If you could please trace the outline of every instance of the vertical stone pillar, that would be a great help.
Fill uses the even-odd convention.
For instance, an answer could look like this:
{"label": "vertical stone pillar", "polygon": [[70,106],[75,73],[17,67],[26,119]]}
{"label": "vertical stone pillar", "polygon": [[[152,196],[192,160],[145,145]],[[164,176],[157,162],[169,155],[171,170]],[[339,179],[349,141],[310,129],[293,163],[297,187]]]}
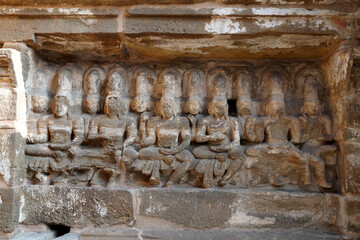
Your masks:
{"label": "vertical stone pillar", "polygon": [[334,120],[333,131],[340,148],[339,164],[340,168],[339,176],[341,185],[341,195],[337,223],[341,231],[346,234],[359,234],[360,230],[360,143],[360,52],[360,48],[358,49],[344,45],[330,57],[324,68],[329,82],[330,90],[330,94],[332,105],[332,112]]}
{"label": "vertical stone pillar", "polygon": [[25,139],[27,134],[26,123],[26,107],[25,88],[23,79],[21,55],[19,51],[12,49],[3,49],[0,49],[0,220],[0,230],[3,236],[7,233],[14,232],[17,228],[21,214],[21,188],[25,178],[24,155]]}

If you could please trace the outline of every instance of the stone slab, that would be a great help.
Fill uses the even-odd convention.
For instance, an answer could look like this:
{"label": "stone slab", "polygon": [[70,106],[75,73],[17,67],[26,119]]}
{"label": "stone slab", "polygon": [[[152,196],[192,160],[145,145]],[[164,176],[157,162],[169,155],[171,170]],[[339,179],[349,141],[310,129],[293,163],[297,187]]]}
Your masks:
{"label": "stone slab", "polygon": [[115,190],[91,188],[79,188],[55,186],[34,186],[26,186],[23,191],[25,204],[22,210],[22,224],[37,224],[41,223],[50,224],[56,224],[74,227],[80,227],[102,225],[110,225],[127,223],[129,224],[134,220],[132,195],[129,191],[123,190]]}
{"label": "stone slab", "polygon": [[30,240],[28,239],[35,240],[51,240],[55,238],[55,233],[53,232],[41,233],[31,232],[29,233],[24,233],[20,234],[12,239],[13,240]]}
{"label": "stone slab", "polygon": [[340,200],[339,222],[339,226],[342,232],[343,232],[349,235],[354,235],[359,236],[360,230],[360,199],[355,197],[342,197]]}
{"label": "stone slab", "polygon": [[303,34],[288,34],[274,35],[270,34],[254,36],[250,35],[235,36],[225,35],[210,36],[212,35],[192,36],[166,35],[147,34],[141,35],[131,34],[126,36],[124,41],[125,45],[142,55],[154,58],[164,59],[187,58],[206,58],[229,59],[253,59],[274,58],[278,59],[299,58],[319,58],[327,56],[340,42],[340,37],[332,35],[324,35],[318,36]]}
{"label": "stone slab", "polygon": [[360,168],[360,161],[359,157],[360,151],[360,142],[348,142],[341,145],[342,152],[342,190],[344,194],[360,194],[360,174],[359,176]]}
{"label": "stone slab", "polygon": [[56,238],[55,240],[79,240],[80,238],[80,234],[73,233],[69,233],[67,234],[66,234],[62,236]]}
{"label": "stone slab", "polygon": [[0,150],[0,187],[13,187],[22,184],[25,179],[25,175],[24,158],[23,151],[25,142],[21,135],[17,133],[15,129],[0,129],[0,143],[1,141]]}
{"label": "stone slab", "polygon": [[300,230],[294,231],[256,231],[228,229],[229,230],[157,230],[135,229],[123,229],[119,228],[115,229],[100,228],[87,231],[81,234],[80,240],[89,240],[102,239],[106,240],[115,239],[119,240],[120,239],[162,239],[175,240],[194,239],[201,240],[230,239],[235,240],[239,239],[244,240],[260,239],[267,240],[287,239],[298,240],[319,240],[348,239],[352,239],[339,235],[325,232]]}
{"label": "stone slab", "polygon": [[146,1],[132,0],[105,0],[107,1],[101,0],[79,0],[75,2],[72,0],[15,0],[5,0],[1,2],[2,5],[21,6],[95,6],[123,6],[141,4],[191,4],[205,2],[214,2],[214,0],[150,0]]}
{"label": "stone slab", "polygon": [[19,220],[20,216],[20,208],[22,207],[21,203],[20,190],[18,189],[13,189],[9,188],[3,189],[0,188],[0,231],[8,232],[12,232],[15,231],[18,225]]}
{"label": "stone slab", "polygon": [[[139,212],[136,226],[139,228],[155,228],[157,221],[162,221],[161,225],[168,223],[174,224],[173,229],[177,227],[181,228],[186,227],[202,229],[215,227],[220,228],[290,228],[299,227],[306,228],[319,227],[323,225],[327,225],[324,220],[324,208],[325,194],[295,192],[244,190],[204,190],[200,189],[196,190],[182,189],[147,189],[138,191]],[[142,216],[147,219],[141,221]]]}

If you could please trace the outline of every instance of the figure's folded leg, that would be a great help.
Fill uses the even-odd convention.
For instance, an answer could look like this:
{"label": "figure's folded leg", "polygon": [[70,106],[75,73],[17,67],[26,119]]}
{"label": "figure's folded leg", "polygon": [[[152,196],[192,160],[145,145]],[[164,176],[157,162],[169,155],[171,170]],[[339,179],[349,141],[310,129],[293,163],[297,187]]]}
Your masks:
{"label": "figure's folded leg", "polygon": [[241,147],[238,147],[234,148],[229,151],[229,155],[232,160],[229,166],[228,166],[225,174],[222,181],[223,184],[227,184],[235,174],[239,171],[243,164],[245,160],[245,156],[243,152]]}
{"label": "figure's folded leg", "polygon": [[180,164],[175,170],[170,177],[166,185],[169,186],[173,185],[174,183],[180,179],[185,175],[187,171],[193,167],[195,163],[195,159],[191,152],[187,150],[183,150],[183,151],[175,155],[175,158],[180,162],[182,162]]}
{"label": "figure's folded leg", "polygon": [[48,144],[28,144],[25,149],[25,154],[28,155],[35,156],[52,157],[54,153],[54,151],[48,147]]}
{"label": "figure's folded leg", "polygon": [[309,154],[308,156],[310,164],[314,169],[315,175],[315,177],[319,185],[320,186],[324,188],[331,188],[332,186],[332,184],[331,184],[326,181],[325,172],[325,162],[319,157]]}

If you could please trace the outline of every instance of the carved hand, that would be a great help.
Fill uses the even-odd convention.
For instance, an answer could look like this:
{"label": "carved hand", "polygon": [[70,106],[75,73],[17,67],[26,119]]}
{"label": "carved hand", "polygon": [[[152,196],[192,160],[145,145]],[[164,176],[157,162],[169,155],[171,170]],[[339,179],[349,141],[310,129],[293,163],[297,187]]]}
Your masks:
{"label": "carved hand", "polygon": [[177,147],[173,147],[171,148],[161,148],[160,151],[162,153],[168,155],[174,154],[179,152],[179,148]]}
{"label": "carved hand", "polygon": [[35,143],[36,142],[35,137],[33,134],[31,134],[27,137],[26,142],[29,143]]}
{"label": "carved hand", "polygon": [[214,151],[215,152],[225,152],[229,150],[231,146],[232,145],[221,145],[219,146],[210,146],[210,150]]}
{"label": "carved hand", "polygon": [[66,150],[70,148],[71,146],[71,144],[70,143],[62,144],[55,143],[51,143],[50,142],[49,147],[55,150]]}
{"label": "carved hand", "polygon": [[213,134],[214,135],[209,135],[208,137],[209,141],[220,141],[225,139],[225,135]]}

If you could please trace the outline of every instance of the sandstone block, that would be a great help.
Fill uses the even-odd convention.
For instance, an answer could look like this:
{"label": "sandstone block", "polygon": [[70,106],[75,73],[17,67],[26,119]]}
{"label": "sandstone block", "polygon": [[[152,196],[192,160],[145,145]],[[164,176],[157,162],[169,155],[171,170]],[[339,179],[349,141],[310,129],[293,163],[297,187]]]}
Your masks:
{"label": "sandstone block", "polygon": [[342,184],[343,191],[346,195],[347,193],[354,194],[360,194],[360,178],[359,174],[360,168],[360,161],[358,155],[359,157],[360,151],[360,143],[356,142],[347,142],[349,143],[344,143],[342,147],[342,158],[343,156],[342,165],[342,177],[343,175]]}
{"label": "sandstone block", "polygon": [[97,189],[91,188],[74,188],[54,186],[29,186],[24,189],[24,198],[25,206],[22,211],[23,215],[22,223],[27,224],[35,224],[44,223],[59,224],[74,227],[81,227],[97,225],[110,225],[127,223],[131,223],[134,219],[132,197],[130,191],[120,190]]}
{"label": "sandstone block", "polygon": [[21,203],[20,196],[20,190],[18,189],[0,189],[0,230],[6,232],[11,232],[15,230],[18,225],[20,214]]}
{"label": "sandstone block", "polygon": [[143,227],[155,219],[165,220],[185,227],[200,228],[198,229],[216,227],[221,228],[232,227],[241,227],[268,228],[275,227],[279,228],[284,227],[288,228],[293,227],[309,227],[313,225],[319,226],[323,224],[323,211],[324,195],[320,194],[275,192],[269,191],[225,190],[200,190],[174,189],[170,190],[166,189],[149,189],[147,190],[140,190],[138,194],[139,208],[139,218],[143,216],[150,217],[148,223],[142,221],[142,226],[137,227]]}
{"label": "sandstone block", "polygon": [[343,232],[351,235],[352,234],[357,235],[360,231],[360,212],[357,210],[360,209],[360,201],[358,198],[352,197],[342,197],[340,200],[340,215],[339,224],[340,228]]}

